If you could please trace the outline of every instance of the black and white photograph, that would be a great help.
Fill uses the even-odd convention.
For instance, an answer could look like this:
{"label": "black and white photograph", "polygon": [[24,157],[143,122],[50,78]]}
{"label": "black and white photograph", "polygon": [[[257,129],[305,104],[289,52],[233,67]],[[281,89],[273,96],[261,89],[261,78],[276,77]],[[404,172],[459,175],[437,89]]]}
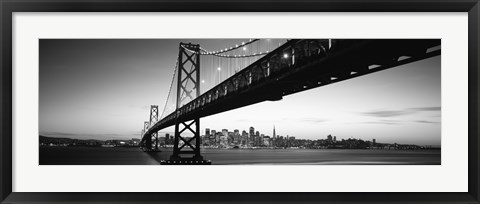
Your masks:
{"label": "black and white photograph", "polygon": [[39,39],[39,165],[441,165],[441,109],[441,39],[300,39],[256,38],[248,39],[212,38],[208,39]]}

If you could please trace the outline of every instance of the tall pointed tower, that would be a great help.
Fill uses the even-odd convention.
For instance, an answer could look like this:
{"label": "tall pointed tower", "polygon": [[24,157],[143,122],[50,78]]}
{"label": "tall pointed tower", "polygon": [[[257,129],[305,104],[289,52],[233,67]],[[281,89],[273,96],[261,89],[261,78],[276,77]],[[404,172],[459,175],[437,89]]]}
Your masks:
{"label": "tall pointed tower", "polygon": [[273,139],[275,139],[276,138],[275,127],[274,125],[273,130]]}
{"label": "tall pointed tower", "polygon": [[275,126],[274,124],[273,131],[272,142],[272,146],[275,146],[276,134],[275,130]]}

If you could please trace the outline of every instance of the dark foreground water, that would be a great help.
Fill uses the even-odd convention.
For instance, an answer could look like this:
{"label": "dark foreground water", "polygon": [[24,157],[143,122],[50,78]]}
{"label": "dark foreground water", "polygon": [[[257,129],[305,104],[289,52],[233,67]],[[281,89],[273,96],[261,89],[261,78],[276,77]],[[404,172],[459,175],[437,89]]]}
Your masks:
{"label": "dark foreground water", "polygon": [[[202,154],[205,158],[212,161],[212,164],[233,164],[237,165],[244,164],[282,164],[337,165],[439,165],[441,161],[441,157],[440,150],[420,150],[410,151],[404,150],[400,151],[394,150],[353,150],[331,149],[222,149],[203,149]],[[40,165],[156,165],[160,163],[160,160],[167,160],[171,154],[171,149],[162,149],[162,152],[146,153],[135,147],[115,147],[111,148],[93,147],[40,147]]]}
{"label": "dark foreground water", "polygon": [[[331,149],[223,149],[203,149],[202,154],[206,159],[211,160],[213,164],[293,164],[352,165],[358,164],[363,165],[439,165],[441,160],[440,150],[417,150],[413,151],[381,150],[353,150]],[[160,160],[167,160],[171,154],[171,149],[162,149],[162,152],[155,152],[149,153],[141,151],[139,148],[116,147],[112,148],[92,147],[40,147],[40,165],[154,165],[159,164]]]}

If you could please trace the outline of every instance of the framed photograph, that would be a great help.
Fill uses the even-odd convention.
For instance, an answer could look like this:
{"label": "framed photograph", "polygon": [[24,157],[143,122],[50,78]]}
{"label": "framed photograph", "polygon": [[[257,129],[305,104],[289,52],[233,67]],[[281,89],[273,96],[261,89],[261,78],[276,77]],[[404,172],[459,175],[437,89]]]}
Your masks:
{"label": "framed photograph", "polygon": [[0,199],[2,203],[51,203],[55,202],[104,203],[209,203],[213,202],[230,203],[346,203],[398,202],[403,203],[479,203],[478,146],[478,1],[342,1],[338,2],[314,1],[175,1],[53,1],[49,0],[5,1],[1,2],[2,96]]}

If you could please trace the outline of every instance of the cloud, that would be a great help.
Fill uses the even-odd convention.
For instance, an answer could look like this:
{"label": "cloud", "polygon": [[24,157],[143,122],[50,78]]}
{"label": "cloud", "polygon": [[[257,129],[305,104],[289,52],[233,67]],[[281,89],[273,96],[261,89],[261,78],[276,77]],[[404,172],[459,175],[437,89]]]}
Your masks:
{"label": "cloud", "polygon": [[441,107],[418,107],[416,108],[409,108],[401,110],[381,110],[369,111],[361,113],[359,114],[363,115],[375,117],[393,117],[406,115],[413,114],[420,112],[431,111],[440,111],[441,109]]}
{"label": "cloud", "polygon": [[58,132],[46,131],[40,131],[40,135],[45,135],[45,136],[49,135],[62,136],[76,136],[79,134],[73,133]]}
{"label": "cloud", "polygon": [[403,121],[397,120],[381,120],[377,121],[373,121],[361,122],[361,124],[374,124],[391,125],[397,125],[403,123]]}
{"label": "cloud", "polygon": [[411,110],[416,111],[440,111],[441,109],[441,107],[420,107],[418,108],[410,108]]}
{"label": "cloud", "polygon": [[392,117],[406,115],[411,113],[410,111],[406,110],[388,110],[384,111],[372,111],[361,113],[364,115],[376,117]]}
{"label": "cloud", "polygon": [[66,138],[79,139],[96,139],[100,140],[115,139],[126,139],[137,138],[139,137],[139,133],[135,134],[97,134],[75,133],[57,132],[51,131],[43,131],[39,132],[39,135],[50,137]]}
{"label": "cloud", "polygon": [[432,121],[418,120],[414,122],[420,123],[433,124],[437,124],[441,122]]}

